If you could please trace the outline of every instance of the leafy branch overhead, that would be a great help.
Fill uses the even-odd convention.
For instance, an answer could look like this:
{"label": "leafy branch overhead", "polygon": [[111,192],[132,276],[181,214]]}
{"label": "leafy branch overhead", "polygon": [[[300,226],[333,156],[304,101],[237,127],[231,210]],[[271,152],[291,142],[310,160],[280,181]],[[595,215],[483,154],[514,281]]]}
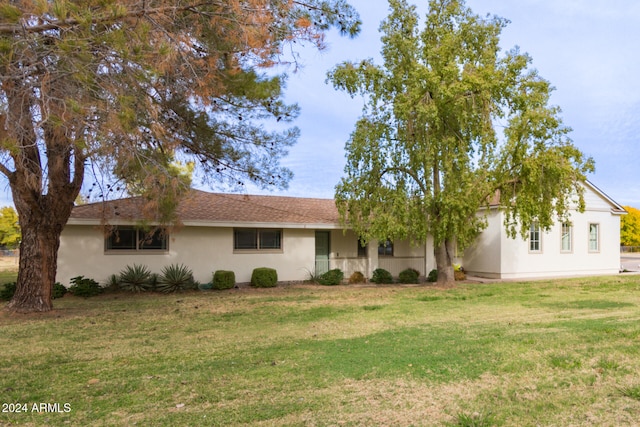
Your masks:
{"label": "leafy branch overhead", "polygon": [[336,197],[342,217],[365,239],[410,238],[416,243],[425,242],[430,235],[434,238],[439,271],[446,268],[454,276],[451,266],[455,243],[461,247],[468,246],[487,223],[479,210],[499,201],[506,214],[506,226],[510,236],[525,235],[533,219],[544,228],[549,228],[557,217],[565,218],[573,207],[583,208],[581,183],[593,168],[593,160],[585,158],[568,137],[570,129],[562,123],[559,108],[549,104],[552,86],[531,67],[531,58],[515,49],[502,53],[499,47],[500,34],[508,21],[498,17],[479,17],[459,0],[431,0],[422,30],[416,8],[403,0],[390,0],[390,15],[381,23],[383,64],[379,65],[370,59],[339,64],[327,76],[335,88],[365,99],[363,113],[346,145],[347,155],[346,175],[337,186]]}
{"label": "leafy branch overhead", "polygon": [[[178,3],[165,1],[47,2],[4,3],[0,9],[0,61],[5,108],[2,115],[5,152],[28,155],[30,166],[25,180],[40,193],[48,185],[46,177],[57,174],[42,163],[41,156],[49,150],[47,137],[41,139],[37,127],[47,127],[51,135],[58,133],[61,149],[77,160],[68,172],[77,177],[74,187],[80,183],[86,159],[107,164],[107,171],[115,166],[118,177],[126,180],[128,168],[154,163],[164,170],[173,158],[190,158],[202,166],[216,183],[221,178],[233,184],[249,179],[261,186],[285,186],[291,174],[277,164],[300,133],[294,128],[279,132],[265,130],[263,124],[268,118],[289,124],[299,114],[297,105],[286,105],[281,98],[285,76],[268,76],[257,70],[283,62],[285,47],[302,40],[324,48],[324,30],[337,25],[345,34],[354,35],[359,31],[358,15],[345,1],[323,1],[293,2],[252,0],[248,1],[195,1]],[[7,156],[0,169],[7,177],[16,172],[13,156]]]}

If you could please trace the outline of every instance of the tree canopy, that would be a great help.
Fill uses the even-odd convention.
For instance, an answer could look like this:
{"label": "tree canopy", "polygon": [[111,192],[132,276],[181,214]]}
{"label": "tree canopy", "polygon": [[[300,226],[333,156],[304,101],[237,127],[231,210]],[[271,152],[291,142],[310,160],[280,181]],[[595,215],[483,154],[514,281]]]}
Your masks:
{"label": "tree canopy", "polygon": [[[264,70],[287,61],[297,61],[295,43],[309,43],[323,49],[325,32],[332,27],[351,37],[359,32],[359,14],[344,0],[208,0],[202,1],[72,0],[17,2],[4,0],[0,4],[0,173],[7,176],[23,231],[17,290],[9,308],[22,311],[51,309],[50,286],[54,284],[59,236],[87,174],[110,178],[110,183],[99,191],[105,197],[122,183],[123,188],[135,186],[148,200],[148,215],[165,223],[174,219],[169,209],[187,186],[175,168],[176,163],[195,164],[210,183],[241,184],[249,180],[260,187],[285,187],[292,173],[278,163],[300,134],[296,127],[275,131],[267,129],[265,121],[289,125],[298,115],[298,107],[283,102],[284,75],[266,74]],[[293,59],[284,52],[294,51]]]}
{"label": "tree canopy", "polygon": [[620,233],[621,245],[626,246],[640,246],[640,209],[629,206],[624,206],[624,208],[627,212],[627,214],[621,217],[621,228]]}
{"label": "tree canopy", "polygon": [[381,25],[383,65],[376,65],[372,59],[341,63],[327,75],[335,88],[365,98],[363,113],[346,145],[347,159],[345,175],[336,188],[336,199],[342,218],[365,239],[409,238],[415,243],[422,243],[433,235],[439,283],[453,280],[452,261],[455,243],[464,248],[486,225],[486,219],[477,212],[498,200],[506,214],[505,226],[511,236],[525,235],[532,221],[536,221],[544,228],[549,228],[556,218],[566,218],[571,206],[584,207],[581,183],[593,168],[592,160],[584,157],[568,137],[570,129],[563,124],[558,107],[549,105],[552,85],[531,68],[531,58],[517,49],[501,52],[498,40],[507,20],[497,17],[480,17],[467,8],[463,0],[431,0],[423,29],[419,29],[419,18],[415,7],[402,0],[390,0],[390,14]]}

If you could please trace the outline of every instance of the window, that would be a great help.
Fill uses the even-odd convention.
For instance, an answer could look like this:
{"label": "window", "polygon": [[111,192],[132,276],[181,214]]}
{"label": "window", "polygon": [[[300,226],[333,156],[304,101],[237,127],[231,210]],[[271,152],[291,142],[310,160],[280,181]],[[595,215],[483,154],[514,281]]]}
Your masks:
{"label": "window", "polygon": [[393,256],[393,244],[390,240],[386,240],[386,241],[379,244],[378,251],[378,255],[381,256]]}
{"label": "window", "polygon": [[366,244],[363,245],[363,241],[360,239],[358,239],[357,248],[357,257],[362,258],[366,258],[368,255],[368,245]]}
{"label": "window", "polygon": [[149,232],[144,230],[133,227],[116,227],[106,239],[105,244],[105,251],[166,251],[168,247],[168,243],[167,234],[164,230],[158,229]]}
{"label": "window", "polygon": [[529,236],[529,252],[541,252],[541,236],[539,224],[537,222],[533,222],[530,227]]}
{"label": "window", "polygon": [[259,249],[281,249],[281,230],[261,230],[258,232],[259,242]]}
{"label": "window", "polygon": [[258,234],[257,229],[235,229],[234,232],[234,249],[238,250],[253,249],[258,249]]}
{"label": "window", "polygon": [[589,252],[598,252],[599,250],[599,224],[589,224]]}
{"label": "window", "polygon": [[274,229],[240,228],[242,229],[234,229],[234,250],[282,250],[282,230]]}
{"label": "window", "polygon": [[561,252],[572,252],[572,227],[570,223],[562,223],[561,232]]}

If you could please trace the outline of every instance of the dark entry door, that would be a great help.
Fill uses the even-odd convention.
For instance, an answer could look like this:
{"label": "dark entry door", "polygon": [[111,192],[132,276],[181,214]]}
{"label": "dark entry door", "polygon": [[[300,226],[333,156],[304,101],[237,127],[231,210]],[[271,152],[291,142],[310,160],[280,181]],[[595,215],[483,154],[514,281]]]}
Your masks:
{"label": "dark entry door", "polygon": [[325,273],[329,270],[329,262],[330,244],[329,240],[330,234],[328,231],[316,231],[315,236],[315,274],[318,275]]}

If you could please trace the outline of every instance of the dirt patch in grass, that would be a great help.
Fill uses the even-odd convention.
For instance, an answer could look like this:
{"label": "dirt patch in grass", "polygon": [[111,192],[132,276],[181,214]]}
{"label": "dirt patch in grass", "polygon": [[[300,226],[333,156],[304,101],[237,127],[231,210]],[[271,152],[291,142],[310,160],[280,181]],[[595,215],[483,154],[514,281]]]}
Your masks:
{"label": "dirt patch in grass", "polygon": [[[359,380],[347,379],[329,388],[312,391],[301,399],[313,399],[328,400],[334,403],[325,409],[312,413],[306,412],[289,415],[285,417],[256,425],[338,425],[358,426],[363,425],[399,426],[420,425],[445,425],[454,421],[462,410],[461,402],[475,401],[479,394],[489,389],[496,388],[501,379],[485,373],[479,380],[442,384],[431,384],[405,379],[383,380]],[[483,411],[484,407],[476,410]]]}

